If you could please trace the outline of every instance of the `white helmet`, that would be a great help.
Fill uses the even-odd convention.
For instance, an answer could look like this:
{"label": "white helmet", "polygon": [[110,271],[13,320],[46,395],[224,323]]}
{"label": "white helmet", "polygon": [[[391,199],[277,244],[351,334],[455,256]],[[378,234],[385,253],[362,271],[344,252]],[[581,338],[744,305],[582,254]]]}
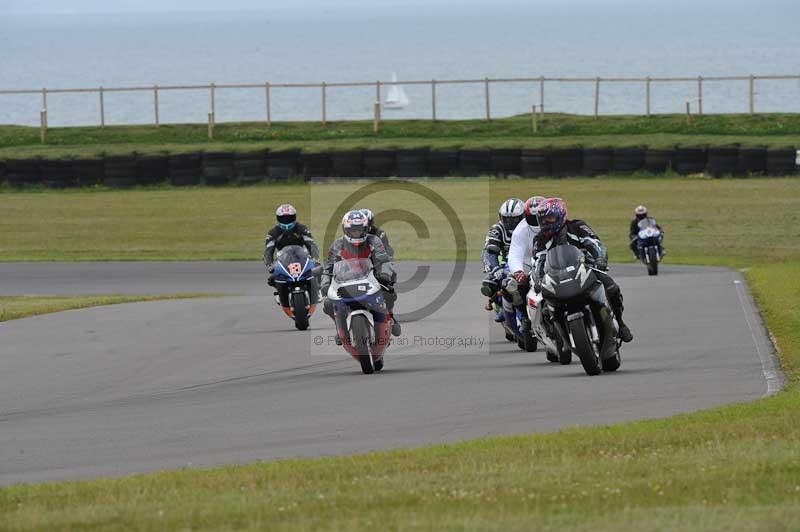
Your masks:
{"label": "white helmet", "polygon": [[355,246],[361,246],[367,240],[368,220],[366,216],[360,210],[353,210],[345,214],[342,220],[342,225],[344,237],[349,243]]}
{"label": "white helmet", "polygon": [[288,231],[296,225],[297,213],[295,207],[290,204],[281,204],[276,210],[276,218],[281,228]]}
{"label": "white helmet", "polygon": [[520,223],[524,216],[524,203],[521,199],[515,198],[510,198],[501,204],[499,211],[500,220],[504,227],[509,231],[513,231],[516,226]]}
{"label": "white helmet", "polygon": [[648,212],[647,208],[643,205],[640,205],[636,207],[634,211],[636,218],[641,220],[647,216]]}

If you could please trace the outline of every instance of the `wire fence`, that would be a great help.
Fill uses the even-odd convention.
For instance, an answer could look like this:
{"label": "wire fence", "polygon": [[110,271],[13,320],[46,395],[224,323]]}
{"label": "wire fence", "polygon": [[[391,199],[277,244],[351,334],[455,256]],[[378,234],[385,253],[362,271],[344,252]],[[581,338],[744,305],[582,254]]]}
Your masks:
{"label": "wire fence", "polygon": [[[620,85],[641,87],[640,111],[633,113],[648,116],[655,113],[656,101],[654,85],[682,84],[691,87],[680,103],[672,95],[670,111],[704,115],[704,94],[708,85],[735,84],[733,90],[727,89],[726,99],[740,101],[739,112],[753,114],[757,112],[757,86],[763,82],[800,82],[800,75],[746,75],[742,76],[654,77],[543,77],[409,80],[361,82],[277,83],[166,85],[80,88],[52,88],[0,90],[0,96],[33,95],[41,98],[41,111],[36,120],[44,131],[48,126],[48,97],[55,95],[96,95],[97,124],[102,127],[108,125],[110,112],[107,95],[130,93],[149,95],[150,104],[137,99],[136,121],[115,120],[114,124],[150,123],[158,127],[163,122],[161,97],[168,93],[206,93],[208,100],[207,114],[210,133],[216,123],[219,105],[218,96],[221,92],[236,91],[258,91],[261,103],[255,106],[253,98],[249,99],[245,111],[246,121],[263,121],[271,127],[276,109],[274,94],[280,91],[318,91],[316,97],[302,97],[300,105],[306,109],[314,108],[320,122],[326,125],[332,116],[332,92],[345,89],[353,92],[353,97],[364,99],[368,109],[374,110],[373,119],[378,123],[381,119],[381,108],[385,106],[384,91],[393,86],[407,87],[415,90],[415,97],[421,97],[420,89],[428,94],[430,115],[418,118],[442,119],[437,107],[441,105],[441,97],[436,94],[453,86],[472,86],[482,93],[482,102],[476,105],[474,96],[468,104],[460,106],[454,117],[452,111],[447,118],[473,118],[478,107],[481,117],[488,121],[493,119],[493,94],[501,85],[521,86],[530,104],[526,112],[532,109],[542,117],[558,99],[549,95],[556,85],[573,84],[593,87],[593,113],[595,117],[604,113],[604,107],[619,109],[617,99],[625,98],[627,104],[631,104],[631,92],[622,95],[615,93],[614,87]],[[282,113],[281,120],[309,120],[309,112],[297,112],[296,118]],[[199,105],[195,95],[183,102],[184,109],[189,104]],[[800,83],[798,83],[794,101],[800,101]],[[152,117],[142,122],[140,118],[148,115]],[[150,108],[139,109],[143,104]]]}

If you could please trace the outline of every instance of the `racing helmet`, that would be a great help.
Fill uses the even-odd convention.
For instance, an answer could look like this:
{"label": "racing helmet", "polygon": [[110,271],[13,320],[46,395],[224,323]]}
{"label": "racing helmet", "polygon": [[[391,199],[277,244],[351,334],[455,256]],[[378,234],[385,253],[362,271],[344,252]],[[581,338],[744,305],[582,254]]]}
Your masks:
{"label": "racing helmet", "polygon": [[538,227],[539,225],[538,219],[536,213],[536,208],[538,204],[545,200],[545,198],[541,196],[532,196],[525,202],[524,211],[525,219],[527,224],[532,227]]}
{"label": "racing helmet", "polygon": [[507,231],[513,231],[523,218],[524,214],[524,203],[519,198],[510,198],[502,203],[499,210],[500,221]]}
{"label": "racing helmet", "polygon": [[367,208],[361,208],[363,209],[359,209],[361,213],[365,215],[368,221],[368,225],[370,228],[373,227],[374,223],[374,215],[373,211]]}
{"label": "racing helmet", "polygon": [[646,206],[642,205],[640,205],[635,208],[634,212],[637,219],[641,220],[647,217],[648,212]]}
{"label": "racing helmet", "polygon": [[567,206],[564,200],[560,198],[549,198],[544,201],[539,203],[537,207],[537,216],[539,223],[540,230],[546,237],[550,238],[557,234],[565,226],[567,218]]}
{"label": "racing helmet", "polygon": [[355,246],[360,246],[366,242],[368,229],[368,219],[360,210],[353,210],[345,214],[342,220],[342,227],[345,240]]}
{"label": "racing helmet", "polygon": [[276,217],[280,228],[286,231],[291,230],[296,225],[297,213],[296,209],[290,204],[281,204],[276,211]]}

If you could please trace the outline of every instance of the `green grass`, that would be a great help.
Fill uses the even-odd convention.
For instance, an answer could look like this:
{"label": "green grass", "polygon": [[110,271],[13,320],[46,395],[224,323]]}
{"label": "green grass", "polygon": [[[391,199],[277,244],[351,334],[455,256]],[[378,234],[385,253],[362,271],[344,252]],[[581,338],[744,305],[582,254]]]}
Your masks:
{"label": "green grass", "polygon": [[182,152],[204,150],[223,150],[246,151],[261,149],[296,148],[309,151],[355,148],[406,147],[528,147],[551,146],[620,146],[647,145],[655,147],[678,145],[727,145],[735,143],[746,145],[779,147],[800,145],[800,114],[710,115],[694,117],[691,125],[687,125],[684,115],[658,115],[650,117],[623,115],[594,117],[562,114],[546,114],[536,135],[531,132],[530,116],[519,116],[488,121],[480,120],[391,120],[383,122],[378,136],[372,133],[372,121],[332,122],[325,126],[315,122],[292,122],[274,123],[272,129],[261,123],[225,123],[217,125],[213,142],[207,141],[207,125],[126,126],[53,128],[48,131],[47,145],[41,146],[38,127],[0,126],[0,159],[22,157],[92,157],[105,154]]}
{"label": "green grass", "polygon": [[[0,530],[163,530],[168,529],[269,530],[532,530],[800,530],[800,382],[800,233],[797,229],[800,181],[784,179],[720,180],[663,178],[543,181],[443,181],[429,185],[459,208],[471,241],[479,241],[497,203],[511,193],[559,194],[568,199],[572,216],[587,219],[611,245],[612,261],[626,258],[627,219],[633,206],[645,201],[667,229],[668,261],[747,266],[747,278],[779,348],[790,387],[771,398],[663,419],[594,428],[577,428],[550,434],[492,438],[454,444],[353,456],[162,472],[119,479],[16,486],[0,490]],[[40,260],[54,257],[38,239],[44,226],[59,232],[61,224],[76,223],[78,208],[83,217],[107,222],[92,230],[88,219],[82,232],[63,231],[63,253],[73,241],[89,257],[96,244],[108,254],[120,253],[129,245],[98,239],[115,215],[123,218],[117,237],[160,225],[150,220],[160,211],[168,221],[176,208],[183,213],[149,235],[148,257],[168,255],[172,229],[210,226],[206,253],[255,256],[260,252],[260,231],[269,221],[274,204],[285,199],[313,202],[316,197],[331,202],[355,188],[353,184],[322,185],[311,190],[270,186],[251,189],[20,194],[0,195],[2,213],[19,201],[25,204],[1,222],[0,249],[22,256],[36,250]],[[408,227],[399,223],[390,230],[402,256],[440,256],[435,246],[410,252],[416,241]],[[396,192],[388,201],[375,195],[369,206],[419,208]],[[201,236],[176,252],[195,256],[190,248],[203,242]],[[141,213],[125,215],[124,197]]]}
{"label": "green grass", "polygon": [[82,296],[48,295],[0,296],[0,322],[68,310],[79,309],[116,304],[149,301],[214,297],[219,297],[219,294],[199,293],[178,293],[165,295],[92,295]]}
{"label": "green grass", "polygon": [[[301,221],[307,222],[320,240],[335,207],[349,194],[366,184],[265,185],[248,188],[209,188],[114,191],[18,192],[0,193],[0,261],[123,260],[193,260],[212,259],[259,260],[263,249],[263,235],[274,222],[274,208],[287,201],[298,206]],[[800,237],[800,179],[754,179],[652,178],[623,178],[548,180],[509,180],[469,179],[434,181],[425,183],[457,210],[466,232],[469,258],[478,259],[486,229],[494,220],[499,203],[511,195],[560,195],[568,201],[571,216],[587,219],[609,245],[612,261],[628,261],[627,230],[633,207],[644,202],[664,225],[671,262],[747,266],[755,260],[766,262],[794,256]],[[357,204],[370,206],[376,213],[401,205],[427,221],[433,237],[419,239],[406,222],[390,222],[387,227],[399,259],[452,259],[456,255],[448,221],[431,203],[407,192],[377,194]],[[754,205],[769,205],[769,226],[744,222]]]}

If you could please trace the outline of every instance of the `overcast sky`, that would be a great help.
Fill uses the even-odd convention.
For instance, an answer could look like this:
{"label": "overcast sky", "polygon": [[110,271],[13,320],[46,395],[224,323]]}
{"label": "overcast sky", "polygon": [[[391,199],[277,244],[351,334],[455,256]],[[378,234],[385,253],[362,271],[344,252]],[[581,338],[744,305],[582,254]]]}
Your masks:
{"label": "overcast sky", "polygon": [[[376,9],[409,6],[451,6],[455,8],[466,5],[477,7],[491,8],[499,3],[529,7],[536,4],[557,6],[576,5],[630,4],[640,6],[647,4],[662,6],[680,4],[687,6],[701,4],[717,4],[730,7],[734,4],[750,5],[768,3],[763,0],[580,0],[387,0],[303,0],[299,1],[273,0],[118,0],[111,1],[106,0],[0,0],[0,13],[103,13],[169,11],[220,11],[243,10],[284,11],[323,10],[327,12],[350,8]],[[767,0],[771,4],[781,4],[788,5],[795,0]]]}

